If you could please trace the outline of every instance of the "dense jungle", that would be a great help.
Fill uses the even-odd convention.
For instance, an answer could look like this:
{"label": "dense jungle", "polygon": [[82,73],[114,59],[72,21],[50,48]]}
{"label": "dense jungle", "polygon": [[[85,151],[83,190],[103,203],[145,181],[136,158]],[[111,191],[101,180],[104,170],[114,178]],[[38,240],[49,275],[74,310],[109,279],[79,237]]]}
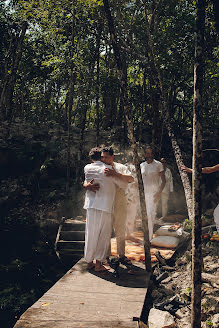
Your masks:
{"label": "dense jungle", "polygon": [[[58,227],[63,216],[70,218],[83,214],[83,167],[89,162],[88,153],[91,147],[104,144],[114,147],[118,161],[126,163],[133,154],[133,139],[137,148],[140,160],[144,160],[143,152],[145,144],[153,144],[157,158],[166,157],[173,174],[175,195],[171,210],[189,214],[188,202],[184,192],[186,188],[179,171],[180,163],[192,167],[193,145],[193,112],[194,90],[195,36],[197,14],[196,1],[171,0],[61,0],[53,1],[31,0],[0,0],[0,235],[1,254],[0,271],[0,327],[11,328],[22,313],[44,293],[70,268],[59,261],[53,248]],[[203,57],[202,106],[200,116],[202,136],[202,167],[218,164],[218,139],[219,69],[218,60],[219,56],[218,37],[219,28],[218,7],[217,1],[206,0],[204,8],[204,23],[200,28],[204,34]],[[202,215],[204,219],[212,218],[212,213],[218,202],[218,173],[203,176],[202,187]],[[112,42],[113,34],[107,14],[106,1],[110,6],[118,53]],[[187,179],[191,184],[191,175]]]}

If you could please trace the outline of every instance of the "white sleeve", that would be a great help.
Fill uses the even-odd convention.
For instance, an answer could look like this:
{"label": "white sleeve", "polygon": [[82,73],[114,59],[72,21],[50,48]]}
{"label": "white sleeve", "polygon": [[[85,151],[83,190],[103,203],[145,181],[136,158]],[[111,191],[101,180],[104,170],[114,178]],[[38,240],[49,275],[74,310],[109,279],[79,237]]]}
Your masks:
{"label": "white sleeve", "polygon": [[164,171],[164,170],[163,166],[161,162],[157,163],[159,164],[158,172],[160,173],[160,172]]}

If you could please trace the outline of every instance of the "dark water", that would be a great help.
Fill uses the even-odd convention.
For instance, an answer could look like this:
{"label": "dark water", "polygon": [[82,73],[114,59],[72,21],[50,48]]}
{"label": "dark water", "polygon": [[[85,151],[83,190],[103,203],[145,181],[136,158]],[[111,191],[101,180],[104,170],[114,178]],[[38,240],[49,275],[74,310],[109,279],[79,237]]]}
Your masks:
{"label": "dark water", "polygon": [[22,231],[0,231],[0,248],[1,252],[0,261],[0,328],[12,328],[23,312],[35,302],[58,280],[75,264],[76,260],[72,259],[72,263],[64,264],[60,262],[55,253],[54,248],[54,244],[48,240],[45,236],[40,235],[32,229],[28,229],[23,228]]}

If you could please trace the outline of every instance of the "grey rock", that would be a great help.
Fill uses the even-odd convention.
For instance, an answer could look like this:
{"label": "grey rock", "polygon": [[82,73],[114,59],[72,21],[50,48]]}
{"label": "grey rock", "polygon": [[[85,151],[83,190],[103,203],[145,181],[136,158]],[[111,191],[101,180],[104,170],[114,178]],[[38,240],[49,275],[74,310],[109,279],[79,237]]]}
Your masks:
{"label": "grey rock", "polygon": [[219,313],[216,313],[218,314],[213,315],[212,320],[211,320],[213,324],[213,327],[216,327],[214,328],[219,327]]}
{"label": "grey rock", "polygon": [[176,319],[176,323],[178,328],[190,328],[191,326],[191,314],[189,309],[187,308],[189,307],[184,307],[180,309],[175,313]]}
{"label": "grey rock", "polygon": [[152,308],[149,313],[148,322],[148,324],[149,328],[175,328],[176,326],[174,318],[170,313],[166,311],[162,311],[157,309]]}

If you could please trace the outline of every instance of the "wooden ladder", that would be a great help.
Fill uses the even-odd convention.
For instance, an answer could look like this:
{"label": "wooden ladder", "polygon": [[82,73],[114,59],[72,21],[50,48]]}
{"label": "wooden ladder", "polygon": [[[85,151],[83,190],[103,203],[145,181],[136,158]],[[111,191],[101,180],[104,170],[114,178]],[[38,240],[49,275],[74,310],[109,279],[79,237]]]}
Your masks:
{"label": "wooden ladder", "polygon": [[84,252],[85,238],[85,223],[82,219],[82,217],[76,217],[76,219],[67,219],[63,217],[58,230],[55,243],[55,250],[58,257],[64,264],[76,263],[79,259],[83,257]]}

